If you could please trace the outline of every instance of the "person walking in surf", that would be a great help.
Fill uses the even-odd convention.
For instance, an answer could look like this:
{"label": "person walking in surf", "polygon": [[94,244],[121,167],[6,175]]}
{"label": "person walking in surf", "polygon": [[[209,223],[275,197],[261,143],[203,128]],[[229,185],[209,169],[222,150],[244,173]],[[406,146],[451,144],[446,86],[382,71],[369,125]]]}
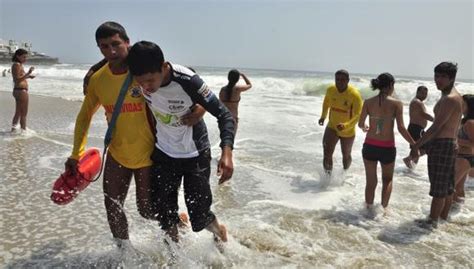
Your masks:
{"label": "person walking in surf", "polygon": [[323,142],[324,153],[323,166],[326,174],[331,174],[333,167],[333,155],[337,142],[341,140],[341,148],[343,159],[343,167],[346,171],[350,167],[352,160],[351,152],[355,136],[355,130],[361,111],[363,101],[358,90],[353,86],[348,84],[350,79],[349,74],[346,70],[338,70],[335,74],[335,85],[328,87],[324,100],[321,117],[318,122],[322,127],[329,110],[329,121],[324,131]]}
{"label": "person walking in surf", "polygon": [[[375,190],[377,185],[377,164],[380,162],[382,170],[382,191],[381,204],[385,210],[388,206],[392,190],[392,183],[396,153],[394,129],[394,121],[396,121],[398,131],[407,142],[411,145],[415,142],[406,129],[403,120],[403,102],[391,96],[394,92],[395,78],[389,73],[382,73],[376,78],[371,80],[371,86],[373,90],[379,90],[379,94],[369,99],[365,100],[358,125],[367,134],[363,145],[362,154],[364,162],[366,177],[365,200],[367,209],[373,210]],[[366,125],[366,118],[369,117],[369,125]]]}

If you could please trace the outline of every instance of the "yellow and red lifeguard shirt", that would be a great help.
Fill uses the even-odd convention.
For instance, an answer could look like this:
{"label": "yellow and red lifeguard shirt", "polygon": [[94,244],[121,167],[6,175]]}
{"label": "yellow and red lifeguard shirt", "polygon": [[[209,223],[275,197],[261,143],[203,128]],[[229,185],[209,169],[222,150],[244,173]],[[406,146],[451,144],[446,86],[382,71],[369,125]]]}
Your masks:
{"label": "yellow and red lifeguard shirt", "polygon": [[[329,109],[329,118],[328,127],[336,131],[337,135],[341,137],[351,137],[355,135],[355,129],[362,109],[363,101],[358,90],[349,84],[347,88],[343,93],[339,92],[335,85],[328,87],[324,100],[322,114],[321,118],[326,118]],[[339,131],[336,126],[340,123],[344,123],[344,130]]]}
{"label": "yellow and red lifeguard shirt", "polygon": [[[146,104],[138,83],[134,80],[131,84],[125,96],[121,111],[117,119],[110,146],[109,151],[113,158],[122,165],[128,168],[133,169],[149,166],[152,164],[150,157],[154,147],[154,136],[151,130],[147,117]],[[108,123],[111,119],[113,110],[121,88],[125,80],[128,73],[117,75],[113,74],[110,69],[108,63],[92,75],[87,88],[87,92],[80,111],[77,117],[74,132],[74,145],[71,158],[77,159],[84,151],[87,140],[87,134],[92,117],[102,104],[106,112],[106,116]]]}

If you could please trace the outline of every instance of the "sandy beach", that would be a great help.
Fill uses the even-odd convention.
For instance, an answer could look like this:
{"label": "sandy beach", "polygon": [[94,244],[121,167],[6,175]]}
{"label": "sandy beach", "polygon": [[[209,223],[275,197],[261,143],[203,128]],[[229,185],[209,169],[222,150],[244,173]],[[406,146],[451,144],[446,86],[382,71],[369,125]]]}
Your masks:
{"label": "sandy beach", "polygon": [[[177,268],[248,268],[381,267],[385,268],[442,267],[473,268],[474,210],[474,184],[469,179],[464,207],[454,214],[451,222],[443,224],[434,233],[417,227],[413,220],[428,215],[430,199],[425,156],[415,170],[409,171],[400,159],[408,153],[408,145],[396,133],[397,153],[393,191],[388,215],[384,215],[380,207],[380,185],[376,193],[377,215],[368,219],[363,210],[365,177],[360,150],[365,136],[358,130],[353,151],[353,164],[348,173],[343,173],[339,149],[335,152],[334,177],[329,181],[323,177],[321,140],[324,128],[316,124],[322,103],[322,88],[333,80],[331,76],[295,73],[287,75],[253,71],[250,75],[253,79],[255,89],[243,95],[240,110],[241,117],[234,155],[235,171],[231,183],[225,186],[217,186],[215,159],[220,155],[217,126],[213,117],[204,116],[209,129],[213,158],[211,183],[214,194],[214,211],[228,227],[230,237],[224,256],[215,248],[210,233],[185,233],[176,264]],[[53,182],[63,170],[63,164],[71,150],[75,117],[81,105],[80,79],[68,80],[56,75],[32,82],[28,120],[29,131],[25,134],[13,135],[9,133],[14,101],[5,82],[0,87],[0,221],[0,264],[6,268],[108,268],[122,266],[129,268],[158,268],[169,265],[169,253],[162,241],[163,235],[156,223],[141,218],[136,209],[133,183],[125,207],[129,222],[131,241],[140,254],[121,253],[114,246],[105,216],[101,180],[92,184],[71,203],[64,206],[55,205],[49,198]],[[428,85],[431,92],[426,104],[430,111],[439,94],[430,81],[407,79],[396,86],[396,93],[406,104],[412,97],[411,88],[421,83]],[[91,125],[89,145],[101,148],[106,125],[102,110],[98,110]],[[225,70],[199,70],[213,90],[223,86]],[[371,94],[366,85],[367,77],[353,77],[357,87],[361,88],[363,95]],[[471,82],[458,85],[464,93],[471,88]],[[57,88],[48,87],[50,81],[52,85],[65,85],[63,93]]]}

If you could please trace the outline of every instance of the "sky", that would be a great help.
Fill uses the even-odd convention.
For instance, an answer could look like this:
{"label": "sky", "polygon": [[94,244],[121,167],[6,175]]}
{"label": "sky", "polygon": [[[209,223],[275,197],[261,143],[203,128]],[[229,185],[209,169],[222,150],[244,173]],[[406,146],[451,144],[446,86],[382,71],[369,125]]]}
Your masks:
{"label": "sky", "polygon": [[458,63],[458,78],[474,80],[474,0],[355,0],[295,1],[263,0],[243,1],[235,0],[165,1],[123,0],[119,1],[105,0],[0,0],[0,38],[5,40],[12,39],[32,42],[34,50],[58,57],[62,63],[94,63],[102,58],[93,36],[99,24],[110,20],[118,22],[126,28],[132,43],[141,40],[153,41],[163,49],[166,60],[185,65],[331,72],[343,68],[353,73],[377,74],[383,72],[408,76],[432,77],[434,66],[443,61],[452,61]]}

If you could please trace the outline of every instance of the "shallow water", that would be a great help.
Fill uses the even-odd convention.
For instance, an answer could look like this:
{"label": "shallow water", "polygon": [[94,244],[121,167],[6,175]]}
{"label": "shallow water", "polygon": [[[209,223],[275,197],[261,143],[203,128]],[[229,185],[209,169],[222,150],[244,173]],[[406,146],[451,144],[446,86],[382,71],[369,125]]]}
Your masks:
{"label": "shallow water", "polygon": [[[180,268],[353,268],[474,267],[472,260],[474,253],[474,180],[468,180],[465,205],[453,215],[450,222],[442,224],[433,232],[417,227],[413,220],[427,216],[431,199],[428,195],[429,185],[426,170],[426,157],[422,158],[419,165],[412,171],[404,167],[401,158],[408,154],[408,144],[397,134],[397,157],[393,190],[388,213],[377,207],[374,216],[369,216],[363,209],[365,177],[361,153],[363,133],[358,130],[353,149],[353,164],[348,172],[342,172],[341,153],[336,149],[333,177],[328,180],[323,174],[321,141],[324,128],[316,124],[321,111],[322,95],[316,92],[322,83],[331,83],[331,76],[318,75],[273,73],[250,71],[249,76],[255,87],[242,96],[239,130],[234,155],[235,172],[230,184],[217,186],[216,159],[220,155],[217,125],[211,115],[206,115],[211,140],[213,159],[211,182],[214,194],[213,209],[221,221],[227,225],[230,237],[223,255],[216,248],[209,232],[186,233],[176,251],[174,262],[162,241],[163,235],[155,223],[141,218],[136,209],[133,183],[125,205],[129,223],[131,241],[139,253],[129,250],[122,253],[114,247],[107,224],[100,181],[92,184],[70,204],[63,206],[54,205],[49,198],[53,181],[61,174],[65,159],[70,154],[75,117],[79,109],[81,97],[80,74],[67,80],[50,72],[52,85],[68,85],[62,95],[59,88],[46,87],[39,77],[36,85],[32,83],[30,93],[44,96],[30,96],[29,132],[14,136],[8,132],[13,111],[13,102],[6,77],[0,80],[0,121],[0,220],[0,264],[7,268],[53,267],[92,268],[158,268],[165,266]],[[430,86],[430,97],[426,103],[430,110],[439,96],[431,81],[407,80],[396,87],[397,96],[408,103],[416,85],[422,83]],[[102,109],[95,115],[90,132],[89,146],[101,147],[105,123]],[[214,90],[225,83],[225,70],[198,70]],[[463,82],[458,87],[464,92],[473,91],[473,84]],[[368,78],[361,77],[355,80],[360,89],[366,87]],[[375,203],[380,204],[380,185],[377,189]],[[72,67],[66,72],[81,72]],[[315,85],[303,87],[308,82]]]}

